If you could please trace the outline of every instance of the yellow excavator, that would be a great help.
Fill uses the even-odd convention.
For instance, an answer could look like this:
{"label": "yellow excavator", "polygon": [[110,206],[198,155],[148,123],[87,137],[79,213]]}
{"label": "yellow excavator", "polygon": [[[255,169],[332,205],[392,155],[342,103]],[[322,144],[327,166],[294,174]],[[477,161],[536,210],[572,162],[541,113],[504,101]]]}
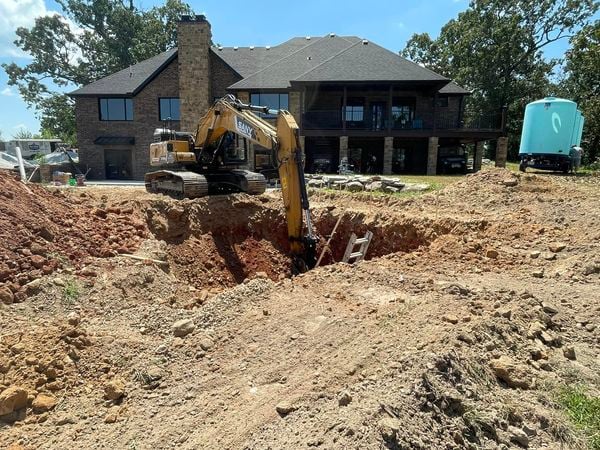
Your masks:
{"label": "yellow excavator", "polygon": [[[147,192],[164,194],[177,198],[195,198],[213,194],[244,192],[251,195],[265,193],[267,181],[262,174],[236,168],[247,163],[247,140],[271,150],[273,165],[278,169],[287,221],[289,241],[295,269],[301,273],[315,266],[317,240],[313,232],[303,167],[303,153],[299,144],[298,125],[291,114],[284,110],[271,110],[266,107],[245,104],[229,94],[216,101],[200,121],[195,134],[172,131],[166,127],[155,130],[154,141],[150,146],[150,165],[164,168],[144,175]],[[253,112],[277,116],[275,127]]]}

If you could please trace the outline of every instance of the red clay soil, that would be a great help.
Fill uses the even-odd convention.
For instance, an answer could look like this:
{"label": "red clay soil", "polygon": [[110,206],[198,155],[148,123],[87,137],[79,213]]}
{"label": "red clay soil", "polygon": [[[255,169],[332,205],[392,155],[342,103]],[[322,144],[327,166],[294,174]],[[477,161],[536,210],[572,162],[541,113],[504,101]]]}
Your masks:
{"label": "red clay soil", "polygon": [[23,285],[52,272],[59,267],[67,265],[79,266],[88,257],[107,257],[122,253],[128,253],[136,250],[146,235],[146,227],[144,223],[135,219],[133,208],[98,208],[83,194],[79,197],[72,196],[68,197],[58,190],[52,191],[38,185],[25,185],[8,172],[0,171],[0,290],[4,291],[5,296],[10,296],[7,287],[14,295],[14,300],[18,301],[25,296]]}

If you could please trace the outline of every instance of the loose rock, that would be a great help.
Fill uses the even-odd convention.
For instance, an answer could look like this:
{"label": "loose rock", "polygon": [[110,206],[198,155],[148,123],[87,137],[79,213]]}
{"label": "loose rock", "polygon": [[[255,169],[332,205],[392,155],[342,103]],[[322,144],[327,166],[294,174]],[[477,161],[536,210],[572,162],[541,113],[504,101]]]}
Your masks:
{"label": "loose rock", "polygon": [[0,287],[0,302],[4,304],[12,304],[14,301],[14,296],[11,290],[7,287],[3,286],[4,287]]}
{"label": "loose rock", "polygon": [[490,366],[497,378],[505,382],[508,387],[514,388],[529,389],[532,384],[532,379],[526,366],[517,363],[507,356],[502,356],[499,358],[491,361]]}
{"label": "loose rock", "polygon": [[283,417],[298,409],[297,406],[293,405],[290,403],[286,401],[281,401],[283,402],[278,403],[275,408],[278,414],[282,417]]}
{"label": "loose rock", "polygon": [[119,379],[115,379],[106,383],[104,387],[104,398],[108,400],[115,401],[119,399],[124,396],[125,392],[125,385],[123,381]]}
{"label": "loose rock", "polygon": [[54,396],[45,394],[40,394],[33,400],[32,407],[35,412],[41,413],[46,412],[54,408],[57,404],[57,400]]}
{"label": "loose rock", "polygon": [[510,438],[511,442],[517,443],[519,445],[523,447],[529,447],[529,438],[527,434],[521,429],[513,426],[509,426],[508,431],[510,434]]}
{"label": "loose rock", "polygon": [[174,323],[172,326],[172,330],[175,337],[184,337],[193,332],[195,328],[195,325],[192,319],[184,319]]}
{"label": "loose rock", "polygon": [[563,349],[563,355],[568,359],[572,360],[576,360],[576,352],[574,346],[570,345],[569,346],[565,346]]}
{"label": "loose rock", "polygon": [[341,406],[346,406],[350,404],[352,400],[352,398],[348,391],[342,391],[338,396],[338,405]]}
{"label": "loose rock", "polygon": [[17,386],[11,386],[0,393],[0,416],[6,415],[18,410],[27,406],[27,392],[24,388]]}

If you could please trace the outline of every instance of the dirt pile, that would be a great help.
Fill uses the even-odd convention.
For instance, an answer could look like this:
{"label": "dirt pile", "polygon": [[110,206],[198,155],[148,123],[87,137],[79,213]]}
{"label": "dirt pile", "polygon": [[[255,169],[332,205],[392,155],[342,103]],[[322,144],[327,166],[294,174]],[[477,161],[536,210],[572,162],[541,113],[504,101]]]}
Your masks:
{"label": "dirt pile", "polygon": [[74,312],[67,321],[55,321],[26,327],[22,331],[3,334],[0,338],[0,373],[2,377],[0,383],[0,421],[10,423],[23,420],[25,423],[44,422],[48,417],[49,412],[59,403],[59,399],[68,392],[72,392],[80,383],[80,377],[90,368],[87,362],[80,367],[82,354],[86,354],[92,343],[85,330],[79,326],[79,316]]}
{"label": "dirt pile", "polygon": [[268,196],[252,197],[241,194],[233,196],[223,196],[180,201],[162,198],[151,202],[145,206],[144,211],[149,231],[158,239],[168,243],[168,258],[174,274],[199,288],[214,288],[218,290],[238,284],[258,274],[275,280],[291,276],[291,264],[284,211],[280,200]]}
{"label": "dirt pile", "polygon": [[[462,179],[445,189],[415,197],[315,193],[311,198],[316,227],[323,240],[343,213],[345,219],[332,252],[335,260],[352,232],[374,231],[370,260],[354,264],[332,264],[296,277],[285,278],[285,224],[278,192],[255,198],[232,196],[182,202],[119,190],[100,195],[87,190],[89,206],[132,208],[140,213],[150,233],[136,253],[169,263],[141,261],[121,257],[94,259],[85,266],[98,276],[81,278],[67,270],[41,277],[27,301],[0,307],[0,407],[15,409],[0,426],[0,448],[18,445],[20,449],[105,447],[122,448],[220,448],[443,449],[582,448],[584,434],[570,423],[558,396],[566,386],[583,386],[589,396],[599,397],[600,349],[600,282],[598,236],[600,190],[597,183],[572,183],[532,174],[514,175],[507,171],[493,170]],[[227,262],[239,258],[240,282]]]}
{"label": "dirt pile", "polygon": [[50,191],[38,185],[25,185],[15,179],[12,174],[0,171],[0,274],[0,288],[3,302],[20,301],[24,296],[24,285],[52,272],[61,266],[70,265],[79,266],[87,257],[106,257],[135,251],[146,235],[145,223],[137,219],[131,206],[106,208],[103,204],[92,204],[84,194],[67,196],[58,190]]}

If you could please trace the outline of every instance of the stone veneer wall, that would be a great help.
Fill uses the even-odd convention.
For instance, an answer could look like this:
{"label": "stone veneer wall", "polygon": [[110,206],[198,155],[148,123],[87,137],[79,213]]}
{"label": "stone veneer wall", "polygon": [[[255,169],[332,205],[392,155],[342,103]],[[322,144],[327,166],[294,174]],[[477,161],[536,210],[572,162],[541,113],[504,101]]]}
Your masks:
{"label": "stone veneer wall", "polygon": [[194,131],[200,119],[205,113],[212,103],[210,67],[211,28],[209,23],[202,15],[193,17],[183,17],[178,23],[179,96],[181,103],[181,128],[185,131]]}

